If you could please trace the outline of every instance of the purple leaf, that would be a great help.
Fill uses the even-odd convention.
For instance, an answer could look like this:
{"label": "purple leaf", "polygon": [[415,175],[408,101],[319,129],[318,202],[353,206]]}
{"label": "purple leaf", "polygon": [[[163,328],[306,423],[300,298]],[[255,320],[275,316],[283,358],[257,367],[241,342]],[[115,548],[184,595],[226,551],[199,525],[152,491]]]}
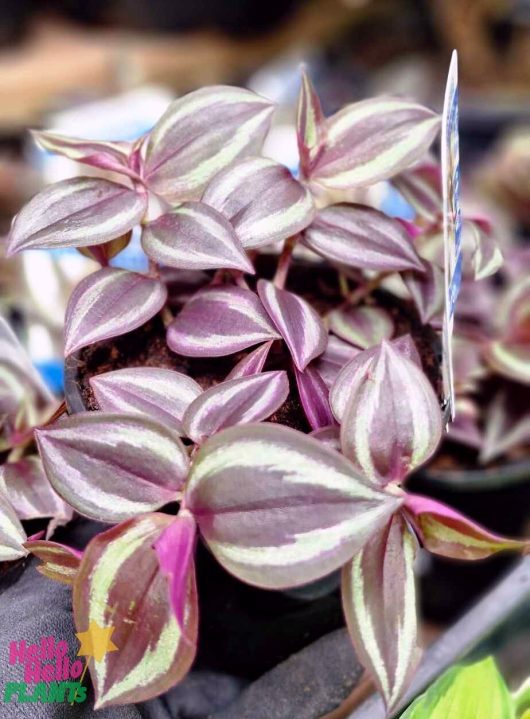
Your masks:
{"label": "purple leaf", "polygon": [[29,552],[41,560],[42,564],[36,567],[37,571],[48,578],[68,585],[72,585],[78,570],[83,553],[69,546],[46,540],[31,540],[31,538],[23,545]]}
{"label": "purple leaf", "polygon": [[301,373],[295,366],[295,373],[298,390],[301,402],[307,419],[312,429],[314,430],[334,424],[335,421],[329,403],[329,392],[328,388],[316,369],[310,365]]}
{"label": "purple leaf", "polygon": [[396,176],[392,179],[392,183],[408,203],[415,209],[419,216],[431,223],[435,223],[440,219],[443,205],[441,168],[439,164],[431,160],[427,160],[419,163]]}
{"label": "purple leaf", "polygon": [[65,356],[89,344],[121,335],[139,327],[160,311],[164,305],[167,297],[167,288],[159,281],[137,273],[115,268],[103,268],[82,280],[75,288],[68,303],[65,320]]}
{"label": "purple leaf", "polygon": [[148,256],[162,265],[193,270],[227,268],[253,273],[254,269],[244,250],[238,237],[231,224],[222,214],[200,202],[185,202],[169,213],[162,215],[145,226],[142,233],[142,247]]}
{"label": "purple leaf", "polygon": [[464,397],[457,397],[455,403],[455,418],[450,424],[448,428],[448,438],[451,440],[480,451],[483,445],[483,437],[478,425],[479,412],[475,402],[468,398]]}
{"label": "purple leaf", "polygon": [[83,515],[105,522],[118,522],[157,508],[176,499],[186,478],[189,464],[187,452],[176,433],[146,416],[111,414],[99,412],[88,412],[65,418],[51,427],[36,430],[35,435],[45,472],[54,489],[73,507]]}
{"label": "purple leaf", "polygon": [[462,250],[464,258],[464,272],[475,280],[480,280],[495,274],[503,264],[503,256],[501,250],[494,237],[490,225],[477,218],[465,218],[462,223]]}
{"label": "purple leaf", "polygon": [[50,249],[62,247],[83,247],[101,244],[124,234],[141,220],[147,209],[146,194],[140,194],[122,185],[99,178],[78,177],[62,181],[47,187],[26,204],[14,219],[8,239],[7,257],[26,249]]}
{"label": "purple leaf", "polygon": [[331,448],[339,452],[341,451],[340,442],[340,428],[336,425],[331,425],[314,430],[308,435],[322,442]]}
{"label": "purple leaf", "polygon": [[334,205],[319,211],[314,221],[303,233],[303,241],[311,249],[326,259],[360,269],[383,271],[400,271],[412,269],[422,271],[422,265],[406,229],[396,220],[375,209],[361,205]]}
{"label": "purple leaf", "polygon": [[388,710],[395,706],[410,682],[420,654],[417,644],[416,594],[413,567],[417,544],[403,517],[398,513],[353,559],[343,570],[342,592],[344,611],[349,631],[358,657],[370,673],[383,696]]}
{"label": "purple leaf", "polygon": [[453,365],[455,388],[457,394],[461,394],[474,392],[477,388],[478,382],[486,375],[487,371],[482,361],[482,352],[481,341],[463,335],[455,334],[452,339],[453,359]]}
{"label": "purple leaf", "polygon": [[420,273],[414,271],[410,271],[403,274],[403,279],[413,299],[421,319],[424,324],[431,322],[435,319],[441,320],[445,298],[445,283],[443,271],[433,263],[427,261],[423,261],[424,272]]}
{"label": "purple leaf", "polygon": [[311,360],[316,358],[325,350],[327,342],[327,333],[321,320],[317,313],[305,300],[290,292],[278,288],[271,282],[259,280],[257,286],[259,296],[267,312],[289,348],[295,364],[300,371],[304,370]]}
{"label": "purple leaf", "polygon": [[324,144],[326,136],[325,118],[322,111],[320,101],[307,73],[304,68],[302,72],[302,78],[297,110],[297,137],[300,160],[301,170],[304,177],[309,177],[315,162]]}
{"label": "purple leaf", "polygon": [[391,482],[400,482],[412,471],[429,459],[437,448],[442,436],[442,415],[438,400],[427,377],[417,365],[397,351],[387,341],[383,341],[370,361],[363,366],[347,394],[344,413],[341,425],[341,443],[343,452],[352,462],[355,467],[372,481],[385,485]]}
{"label": "purple leaf", "polygon": [[313,218],[315,211],[313,200],[309,191],[293,177],[285,166],[266,158],[252,157],[241,161],[218,174],[207,188],[202,198],[203,202],[219,211],[231,222],[240,240],[245,248],[259,248],[287,238],[299,232],[309,225]]}
{"label": "purple leaf", "polygon": [[341,566],[362,547],[399,507],[402,500],[367,484],[346,459],[313,438],[283,426],[268,424],[259,424],[225,430],[206,441],[195,457],[186,490],[185,504],[194,515],[204,539],[220,563],[230,572],[247,583],[267,588],[282,588],[300,585],[322,577]]}
{"label": "purple leaf", "polygon": [[512,391],[500,390],[493,399],[486,411],[484,441],[480,457],[481,463],[488,463],[517,447],[523,447],[530,443],[530,428],[529,393],[521,390],[520,386],[514,385]]}
{"label": "purple leaf", "polygon": [[188,408],[184,416],[183,424],[186,435],[196,443],[201,443],[209,436],[229,426],[262,421],[278,410],[288,397],[289,387],[286,371],[274,371],[234,379],[220,383],[202,393]]}
{"label": "purple leaf", "polygon": [[133,413],[146,414],[176,430],[179,434],[183,435],[182,419],[187,408],[202,392],[201,387],[191,378],[178,372],[161,368],[140,367],[122,369],[99,375],[90,379],[90,384],[100,408],[106,412]]}
{"label": "purple leaf", "polygon": [[381,308],[369,306],[361,306],[343,310],[337,309],[330,313],[329,318],[330,330],[344,340],[359,348],[366,349],[380,343],[384,339],[389,339],[394,331],[394,324],[389,315]]}
{"label": "purple leaf", "polygon": [[273,343],[273,341],[271,340],[258,347],[247,355],[235,365],[231,372],[227,375],[226,380],[231,380],[236,378],[249,376],[260,373],[262,371]]}
{"label": "purple leaf", "polygon": [[6,489],[0,485],[0,561],[11,561],[27,555],[27,551],[23,545],[26,539],[26,535],[19,519],[8,497]]}
{"label": "purple leaf", "polygon": [[154,547],[158,557],[161,572],[168,578],[170,602],[181,631],[186,634],[185,615],[190,574],[194,574],[194,554],[196,531],[196,525],[193,517],[189,511],[181,510],[178,515],[163,531],[155,542]]}
{"label": "purple leaf", "polygon": [[259,343],[280,337],[255,293],[242,288],[221,286],[207,288],[195,294],[168,328],[167,343],[171,350],[185,356],[200,357],[212,357],[228,355]]}
{"label": "purple leaf", "polygon": [[173,204],[183,200],[198,199],[202,190],[215,175],[240,157],[258,152],[269,129],[273,108],[269,101],[247,90],[226,86],[203,87],[173,102],[151,132],[146,151],[144,176],[149,188]]}
{"label": "purple leaf", "polygon": [[357,355],[362,351],[354,347],[333,335],[329,335],[326,350],[319,356],[315,362],[315,367],[326,384],[330,388],[336,379],[341,369]]}

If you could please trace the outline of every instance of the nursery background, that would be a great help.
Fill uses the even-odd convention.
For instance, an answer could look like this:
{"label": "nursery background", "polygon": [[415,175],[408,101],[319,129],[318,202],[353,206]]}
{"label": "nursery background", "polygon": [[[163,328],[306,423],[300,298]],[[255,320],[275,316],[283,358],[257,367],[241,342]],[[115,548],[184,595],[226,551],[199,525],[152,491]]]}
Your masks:
{"label": "nursery background", "polygon": [[[172,100],[204,85],[233,84],[246,87],[276,103],[277,109],[263,152],[297,173],[299,161],[294,118],[302,62],[318,93],[326,116],[350,102],[385,94],[404,96],[441,113],[451,52],[457,48],[459,64],[461,199],[464,215],[478,219],[498,248],[489,259],[500,267],[495,274],[477,269],[475,281],[463,283],[456,311],[454,350],[456,418],[437,454],[408,486],[441,500],[501,535],[530,538],[530,85],[530,0],[153,0],[3,0],[0,9],[0,238],[7,235],[14,214],[46,184],[93,171],[37,147],[27,130],[31,128],[98,140],[132,141],[150,130]],[[503,554],[472,565],[420,553],[417,564],[423,644],[426,648],[450,630],[456,643],[437,666],[434,660],[425,665],[422,690],[455,662],[493,657],[507,685],[514,690],[530,676],[530,560]],[[98,266],[92,258],[73,249],[27,252],[8,258],[0,240],[0,314],[10,323],[51,392],[60,400],[63,393],[63,324],[67,302],[74,286]],[[410,222],[416,213],[404,191],[381,181],[358,199]],[[521,317],[515,371],[500,350],[486,359],[481,355],[479,336],[503,343],[514,315]],[[341,714],[328,714],[329,718],[372,716],[368,702],[373,686],[362,679]],[[143,272],[148,264],[135,234],[114,265]],[[0,632],[9,634],[16,608],[4,606],[0,589]],[[239,678],[224,688],[227,698],[239,689]],[[171,714],[167,717],[201,717],[200,710]],[[520,572],[507,583],[502,580],[511,572]]]}

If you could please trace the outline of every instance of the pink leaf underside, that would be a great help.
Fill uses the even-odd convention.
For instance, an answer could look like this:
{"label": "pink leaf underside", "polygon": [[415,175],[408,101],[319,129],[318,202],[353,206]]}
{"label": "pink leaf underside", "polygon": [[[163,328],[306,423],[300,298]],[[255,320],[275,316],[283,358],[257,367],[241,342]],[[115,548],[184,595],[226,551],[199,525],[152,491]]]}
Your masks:
{"label": "pink leaf underside", "polygon": [[400,505],[401,499],[369,485],[340,454],[313,438],[284,426],[263,423],[229,428],[208,439],[195,456],[186,490],[185,503],[196,519],[203,537],[218,560],[226,569],[247,583],[267,588],[281,588],[303,584],[326,575],[346,562],[390,516]]}
{"label": "pink leaf underside", "polygon": [[299,232],[309,225],[313,218],[315,210],[311,193],[300,183],[294,179],[286,167],[272,160],[259,157],[251,157],[239,162],[218,174],[208,186],[201,200],[222,213],[233,226],[244,248],[259,248],[285,239]]}
{"label": "pink leaf underside", "polygon": [[375,209],[361,205],[334,205],[319,211],[314,221],[303,233],[303,241],[312,250],[327,259],[356,268],[381,271],[399,271],[415,269],[421,272],[423,268],[407,230],[396,220]]}
{"label": "pink leaf underside", "polygon": [[331,448],[339,452],[341,451],[340,442],[340,429],[337,424],[323,427],[313,430],[310,434],[310,436],[322,442]]}
{"label": "pink leaf underside", "polygon": [[167,338],[168,345],[173,351],[185,356],[202,357],[211,357],[228,355],[269,340],[281,337],[266,313],[257,295],[252,291],[237,287],[209,287],[195,294],[177,316],[168,329]]}
{"label": "pink leaf underside", "polygon": [[369,306],[361,306],[348,309],[336,309],[329,316],[329,322],[330,330],[342,339],[356,347],[366,349],[378,344],[384,339],[390,339],[394,331],[394,324],[390,316],[381,308]]}
{"label": "pink leaf underside", "polygon": [[297,109],[297,139],[300,158],[301,169],[304,176],[308,177],[325,141],[325,119],[318,96],[305,70],[302,73],[302,78]]}
{"label": "pink leaf underside", "polygon": [[359,659],[370,672],[383,696],[389,710],[396,705],[409,684],[418,661],[416,603],[413,565],[417,543],[403,517],[398,513],[353,559],[343,570],[342,594],[346,621]]}
{"label": "pink leaf underside", "polygon": [[140,222],[147,208],[146,196],[123,185],[99,178],[79,177],[58,182],[47,187],[26,204],[14,219],[8,239],[7,256],[26,249],[49,249],[65,247],[86,247],[100,244],[118,238]]}
{"label": "pink leaf underside", "polygon": [[422,273],[411,271],[403,274],[403,279],[414,301],[422,322],[426,324],[436,319],[441,322],[441,317],[443,310],[445,298],[445,283],[443,271],[437,266],[431,262],[423,261],[424,270]]}
{"label": "pink leaf underside", "polygon": [[186,450],[176,433],[145,415],[127,415],[98,412],[87,412],[68,417],[45,429],[36,430],[35,435],[45,471],[54,489],[73,507],[83,515],[106,522],[118,522],[160,507],[176,499],[186,479],[189,462]]}
{"label": "pink leaf underside", "polygon": [[443,556],[457,559],[478,560],[504,550],[520,550],[529,547],[529,541],[509,539],[493,533],[489,531],[465,516],[436,500],[418,495],[409,494],[406,498],[406,509],[416,529],[425,548],[434,553]]}
{"label": "pink leaf underside", "polygon": [[394,177],[392,182],[404,198],[416,211],[419,216],[432,223],[436,222],[441,216],[443,203],[442,196],[442,186],[441,169],[439,165],[433,161],[424,161]]}
{"label": "pink leaf underside", "polygon": [[332,334],[328,335],[328,342],[325,350],[315,361],[314,365],[327,386],[331,388],[341,369],[357,355],[362,351]]}
{"label": "pink leaf underside", "polygon": [[343,453],[350,459],[359,472],[363,472],[371,481],[384,485],[392,481],[401,482],[408,474],[426,461],[437,448],[442,436],[442,415],[437,397],[429,381],[421,369],[384,340],[370,362],[356,376],[347,394],[345,408],[341,424],[341,444]]}
{"label": "pink leaf underside", "polygon": [[327,333],[321,320],[316,312],[305,300],[290,292],[278,288],[271,282],[259,279],[257,287],[259,296],[267,312],[289,348],[295,365],[302,372],[309,362],[319,356],[325,350],[327,343]]}
{"label": "pink leaf underside", "polygon": [[170,212],[162,215],[145,226],[142,232],[142,247],[149,257],[162,265],[184,269],[197,270],[225,268],[239,270],[250,273],[255,272],[232,225],[221,213],[202,202],[185,202]]}
{"label": "pink leaf underside", "polygon": [[104,268],[83,279],[75,288],[68,303],[65,320],[65,357],[79,349],[92,343],[121,335],[141,326],[161,310],[167,298],[167,290],[162,282],[137,273],[115,268]]}
{"label": "pink leaf underside", "polygon": [[[340,423],[344,414],[346,404],[351,388],[361,381],[377,352],[379,347],[374,347],[357,353],[351,361],[343,363],[342,369],[338,372],[330,390],[330,404],[335,417]],[[391,341],[393,348],[415,363],[421,369],[421,360],[411,335],[404,335]]]}
{"label": "pink leaf underside", "polygon": [[229,426],[262,421],[279,409],[287,399],[289,392],[289,383],[285,370],[261,373],[246,377],[241,377],[220,383],[208,389],[190,404],[184,416],[183,424],[186,435],[196,443],[201,443],[209,436]]}
{"label": "pink leaf underside", "polygon": [[295,374],[299,395],[305,414],[310,426],[314,430],[334,424],[335,421],[329,403],[329,390],[324,381],[316,369],[310,365],[301,373],[295,366]]}
{"label": "pink leaf underside", "polygon": [[260,373],[262,371],[273,343],[272,340],[261,345],[254,350],[250,352],[241,360],[236,364],[226,378],[227,381],[241,377],[249,376]]}
{"label": "pink leaf underside", "polygon": [[173,204],[184,200],[198,199],[202,191],[212,178],[240,157],[258,153],[270,126],[273,108],[269,101],[247,90],[225,86],[203,87],[173,102],[151,132],[147,145],[144,172],[145,180],[149,188]]}
{"label": "pink leaf underside", "polygon": [[176,430],[180,435],[184,434],[182,423],[183,416],[189,405],[201,394],[202,390],[198,383],[184,374],[167,369],[147,367],[137,367],[117,370],[90,378],[90,384],[100,408],[106,412],[133,413],[145,414]]}
{"label": "pink leaf underside", "polygon": [[37,571],[49,578],[67,585],[72,585],[79,568],[82,552],[71,547],[51,541],[43,540],[31,540],[31,537],[24,545],[27,550],[41,561],[41,565],[37,566]]}
{"label": "pink leaf underside", "polygon": [[4,464],[0,469],[0,480],[4,485],[11,503],[16,511],[19,518],[25,520],[47,517],[55,517],[67,520],[71,518],[72,512],[70,508],[53,489],[49,482],[43,469],[41,459],[36,456],[28,456],[17,461]]}

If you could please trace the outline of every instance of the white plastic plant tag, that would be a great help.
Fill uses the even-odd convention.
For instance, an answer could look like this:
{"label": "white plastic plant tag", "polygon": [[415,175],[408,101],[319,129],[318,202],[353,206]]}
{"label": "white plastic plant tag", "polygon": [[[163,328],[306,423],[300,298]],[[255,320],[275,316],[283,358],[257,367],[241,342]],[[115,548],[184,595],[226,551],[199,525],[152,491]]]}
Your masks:
{"label": "white plastic plant tag", "polygon": [[443,217],[445,268],[445,303],[442,344],[443,349],[442,364],[444,395],[444,405],[446,421],[453,420],[455,412],[452,352],[452,340],[455,306],[461,282],[462,255],[461,250],[461,215],[459,198],[460,190],[459,143],[458,124],[458,75],[457,52],[453,50],[446,87],[442,119],[441,142],[441,157],[443,200]]}

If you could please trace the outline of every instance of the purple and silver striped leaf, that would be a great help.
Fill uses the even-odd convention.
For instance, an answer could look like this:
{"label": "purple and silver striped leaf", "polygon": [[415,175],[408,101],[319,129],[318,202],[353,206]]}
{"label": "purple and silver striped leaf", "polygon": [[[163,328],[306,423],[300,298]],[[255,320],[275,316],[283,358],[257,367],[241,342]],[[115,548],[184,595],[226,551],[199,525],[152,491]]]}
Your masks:
{"label": "purple and silver striped leaf", "polygon": [[130,142],[109,142],[77,138],[46,131],[32,131],[31,134],[33,139],[39,147],[51,153],[61,155],[77,162],[108,171],[116,172],[130,177],[135,180],[139,179],[137,173],[129,167],[129,158],[135,146]]}
{"label": "purple and silver striped leaf", "polygon": [[[347,401],[350,394],[363,379],[373,359],[379,351],[379,347],[374,347],[357,353],[351,361],[344,363],[342,368],[337,374],[330,391],[330,402],[333,414],[340,423],[344,415]],[[421,360],[413,340],[410,335],[404,335],[390,342],[395,350],[416,364],[421,370]]]}
{"label": "purple and silver striped leaf", "polygon": [[360,269],[395,272],[412,269],[422,272],[423,268],[406,228],[398,221],[373,208],[361,205],[346,205],[342,204],[328,207],[319,211],[314,221],[303,233],[303,242],[311,249],[326,259]]}
{"label": "purple and silver striped leaf", "polygon": [[249,353],[241,360],[236,364],[226,378],[226,380],[231,380],[236,378],[249,376],[260,373],[263,369],[273,343],[272,339]]}
{"label": "purple and silver striped leaf", "polygon": [[194,571],[189,571],[183,613],[183,629],[179,624],[171,605],[167,578],[160,569],[158,556],[153,546],[175,518],[161,514],[149,514],[121,524],[98,535],[90,542],[84,554],[74,585],[73,597],[74,615],[77,632],[86,632],[93,622],[103,628],[114,627],[111,639],[118,650],[106,653],[100,660],[89,658],[89,668],[96,695],[95,709],[145,701],[166,691],[180,681],[190,669],[196,651],[198,611]]}
{"label": "purple and silver striped leaf", "polygon": [[244,250],[240,240],[231,224],[221,213],[202,202],[185,202],[170,212],[162,215],[145,226],[142,232],[142,247],[149,257],[162,265],[183,269],[196,270],[225,268],[239,270],[250,273],[254,273],[253,267]]}
{"label": "purple and silver striped leaf", "polygon": [[348,309],[337,309],[330,313],[329,318],[330,331],[356,347],[366,349],[378,344],[384,339],[390,339],[394,331],[394,323],[386,311],[378,307],[368,306],[360,306]]}
{"label": "purple and silver striped leaf", "polygon": [[440,219],[443,207],[441,166],[433,160],[425,160],[399,174],[392,179],[392,183],[404,198],[416,211],[419,216],[430,223],[435,223]]}
{"label": "purple and silver striped leaf", "polygon": [[503,264],[504,258],[501,250],[492,232],[491,226],[488,221],[481,218],[465,218],[462,223],[461,234],[462,249],[464,260],[463,272],[477,281],[489,277],[497,272]]}
{"label": "purple and silver striped leaf", "polygon": [[34,431],[46,475],[57,493],[81,514],[105,522],[118,522],[155,509],[177,499],[187,475],[189,462],[186,450],[176,433],[146,416],[117,414],[98,412],[85,412],[64,419],[52,426]]}
{"label": "purple and silver striped leaf", "polygon": [[257,286],[259,296],[267,312],[289,348],[295,365],[302,372],[310,361],[316,358],[325,350],[327,343],[327,332],[318,314],[304,299],[292,293],[277,287],[271,282],[264,280],[259,280]]}
{"label": "purple and silver striped leaf", "polygon": [[455,401],[455,418],[450,424],[447,430],[447,437],[451,440],[480,451],[482,448],[484,440],[483,435],[478,423],[479,419],[479,410],[475,402],[467,397],[457,397]]}
{"label": "purple and silver striped leaf", "polygon": [[201,443],[208,437],[217,432],[230,426],[262,421],[278,410],[287,399],[289,392],[289,384],[286,371],[273,371],[237,378],[220,383],[208,389],[190,404],[184,416],[183,423],[185,434],[196,443]]}
{"label": "purple and silver striped leaf", "polygon": [[170,603],[181,631],[186,632],[185,616],[190,575],[194,575],[194,553],[196,537],[196,523],[191,513],[186,510],[180,510],[178,515],[163,531],[155,543],[154,548],[157,554],[161,572],[168,578]]}
{"label": "purple and silver striped leaf", "polygon": [[26,535],[19,519],[8,497],[7,491],[4,487],[0,486],[0,561],[11,561],[25,556],[27,552],[23,545],[26,540]]}
{"label": "purple and silver striped leaf", "polygon": [[530,540],[516,540],[500,536],[489,531],[465,516],[436,500],[418,495],[408,494],[405,501],[405,510],[418,534],[425,548],[435,554],[446,557],[464,560],[479,560],[505,550],[527,550],[530,546]]}
{"label": "purple and silver striped leaf", "polygon": [[417,542],[401,514],[396,514],[388,524],[353,559],[343,570],[342,591],[344,611],[349,632],[359,659],[370,672],[385,701],[388,710],[392,709],[400,699],[410,682],[420,654],[417,642],[417,619],[415,582],[413,568]]}
{"label": "purple and silver striped leaf", "polygon": [[297,108],[297,138],[301,170],[303,177],[309,177],[312,169],[324,144],[326,136],[326,130],[325,119],[318,96],[305,69],[303,69]]}
{"label": "purple and silver striped leaf", "polygon": [[328,387],[331,388],[342,368],[354,358],[361,350],[345,342],[334,335],[330,334],[328,337],[328,341],[326,349],[315,361],[314,366]]}
{"label": "purple and silver striped leaf", "polygon": [[101,411],[128,414],[145,414],[174,429],[179,435],[183,435],[182,419],[187,408],[202,392],[200,385],[187,375],[168,369],[148,367],[136,367],[117,370],[90,378],[90,384]]}
{"label": "purple and silver striped leaf", "polygon": [[15,462],[9,462],[0,467],[0,479],[6,490],[10,501],[20,520],[28,520],[47,517],[54,517],[59,522],[65,523],[72,518],[72,510],[53,489],[44,471],[41,460],[38,456],[27,456]]}
{"label": "purple and silver striped leaf", "polygon": [[64,247],[84,247],[101,244],[121,236],[140,222],[147,208],[146,194],[140,194],[123,185],[99,178],[78,177],[62,181],[47,187],[26,204],[14,219],[8,239],[7,254],[9,256],[26,249],[50,249]]}
{"label": "purple and silver striped leaf", "polygon": [[149,188],[173,204],[184,200],[198,199],[202,190],[215,175],[242,156],[258,153],[269,129],[273,111],[273,107],[269,101],[248,90],[226,86],[204,87],[174,101],[150,133],[146,151],[144,170],[144,179]]}
{"label": "purple and silver striped leaf", "polygon": [[300,399],[305,414],[310,426],[314,430],[334,424],[335,422],[331,409],[329,401],[329,390],[326,384],[316,369],[310,365],[302,373],[295,367],[295,375]]}
{"label": "purple and silver striped leaf", "polygon": [[505,340],[492,340],[485,348],[485,358],[489,365],[498,373],[507,378],[525,385],[530,385],[530,342],[521,342]]}
{"label": "purple and silver striped leaf", "polygon": [[402,500],[369,485],[347,460],[321,442],[289,428],[271,423],[226,429],[208,440],[195,456],[186,490],[185,503],[192,513],[207,544],[220,563],[230,572],[245,582],[266,588],[276,589],[297,586],[320,578],[340,567],[363,546],[400,506]]}
{"label": "purple and silver striped leaf", "polygon": [[184,356],[201,357],[225,356],[272,339],[281,338],[265,311],[257,295],[253,292],[244,288],[223,286],[210,287],[196,293],[185,306],[169,327],[167,334],[167,343],[171,350]]}
{"label": "purple and silver striped leaf", "polygon": [[270,159],[252,156],[237,163],[218,174],[208,186],[201,200],[224,215],[231,223],[245,248],[259,248],[287,238],[299,232],[309,225],[314,216],[315,209],[311,193],[300,183],[294,179],[286,167]]}
{"label": "purple and silver striped leaf", "polygon": [[484,439],[480,459],[481,463],[488,463],[513,449],[530,445],[530,392],[527,387],[526,390],[515,384],[510,391],[506,389],[500,390],[486,409]]}
{"label": "purple and silver striped leaf", "polygon": [[362,472],[373,482],[385,485],[391,482],[400,482],[412,471],[429,459],[437,448],[442,436],[442,415],[437,397],[427,377],[417,365],[395,349],[390,343],[384,340],[370,361],[362,367],[347,393],[344,413],[341,424],[341,442],[343,453],[351,460],[357,471]]}
{"label": "purple and silver striped leaf", "polygon": [[43,563],[35,568],[43,575],[49,578],[64,584],[72,585],[77,574],[83,553],[71,547],[51,541],[43,540],[28,540],[23,546]]}
{"label": "purple and silver striped leaf", "polygon": [[141,326],[161,310],[167,298],[167,289],[162,282],[137,273],[115,268],[102,268],[82,280],[75,288],[70,298],[66,312],[64,333],[65,339],[65,357],[79,349],[95,342],[115,337],[126,333]]}
{"label": "purple and silver striped leaf", "polygon": [[421,320],[425,324],[437,320],[440,324],[442,316],[445,299],[445,281],[443,271],[436,265],[431,262],[423,261],[424,272],[420,273],[415,271],[410,271],[403,274],[403,279],[413,299]]}
{"label": "purple and silver striped leaf", "polygon": [[312,169],[310,177],[312,183],[333,190],[349,189],[368,185],[390,178],[406,169],[423,157],[438,133],[441,119],[427,108],[403,99],[388,97],[379,97],[348,105],[325,121],[325,137],[321,151]]}

